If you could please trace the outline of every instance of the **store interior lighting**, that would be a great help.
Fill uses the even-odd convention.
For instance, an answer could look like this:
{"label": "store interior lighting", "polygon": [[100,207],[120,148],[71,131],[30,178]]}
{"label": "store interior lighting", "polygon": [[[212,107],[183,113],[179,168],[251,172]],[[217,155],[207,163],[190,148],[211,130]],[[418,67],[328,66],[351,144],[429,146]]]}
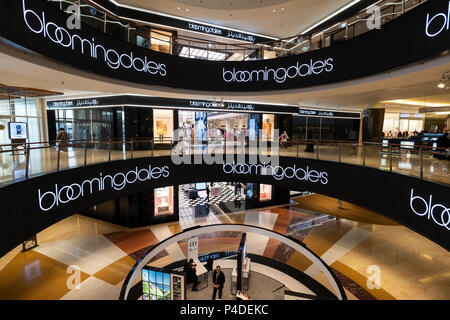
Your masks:
{"label": "store interior lighting", "polygon": [[226,54],[221,52],[200,49],[196,48],[182,47],[180,54],[181,57],[192,58],[201,59],[205,59],[218,61],[222,61],[226,59]]}

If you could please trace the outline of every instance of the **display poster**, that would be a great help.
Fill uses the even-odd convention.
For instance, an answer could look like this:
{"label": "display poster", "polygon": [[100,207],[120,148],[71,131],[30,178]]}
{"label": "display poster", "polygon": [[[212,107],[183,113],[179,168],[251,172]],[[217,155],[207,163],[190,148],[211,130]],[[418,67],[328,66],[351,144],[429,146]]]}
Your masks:
{"label": "display poster", "polygon": [[268,201],[272,200],[272,185],[262,184],[260,184],[260,188],[259,199],[261,202]]}
{"label": "display poster", "polygon": [[184,277],[180,275],[175,275],[173,274],[171,275],[172,279],[172,300],[184,300]]}
{"label": "display poster", "polygon": [[170,143],[170,139],[172,138],[173,132],[173,124],[174,120],[173,114],[173,110],[154,109],[153,112],[154,136],[156,142],[165,142]]}
{"label": "display poster", "polygon": [[9,137],[11,140],[18,139],[27,139],[28,137],[28,132],[27,123],[21,122],[9,122]]}
{"label": "display poster", "polygon": [[255,141],[257,138],[256,131],[257,133],[257,128],[256,119],[249,119],[249,140],[251,141]]}
{"label": "display poster", "polygon": [[253,199],[254,193],[254,183],[247,183],[246,186],[246,196],[251,199],[252,197]]}
{"label": "display poster", "polygon": [[154,204],[155,202],[154,213],[155,217],[158,216],[172,214],[174,213],[173,196],[173,186],[168,187],[158,188],[154,189],[154,197],[155,199]]}
{"label": "display poster", "polygon": [[205,112],[195,112],[195,138],[201,140],[206,139],[207,127],[207,113]]}
{"label": "display poster", "polygon": [[204,182],[200,182],[202,183],[197,183],[195,184],[195,188],[198,190],[206,190],[206,183]]}
{"label": "display poster", "polygon": [[274,139],[274,120],[275,116],[272,114],[263,114],[262,134],[263,141],[273,141]]}

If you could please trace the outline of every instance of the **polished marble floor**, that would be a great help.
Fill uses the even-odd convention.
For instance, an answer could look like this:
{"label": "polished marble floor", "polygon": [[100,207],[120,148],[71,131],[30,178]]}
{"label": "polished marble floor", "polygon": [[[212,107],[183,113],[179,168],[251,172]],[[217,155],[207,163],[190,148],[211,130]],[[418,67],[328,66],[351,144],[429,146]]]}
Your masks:
{"label": "polished marble floor", "polygon": [[[19,247],[0,259],[0,299],[117,299],[125,277],[139,258],[155,244],[193,225],[205,225],[213,223],[243,223],[260,226],[300,239],[335,270],[342,282],[350,299],[450,299],[450,253],[432,242],[402,226],[395,225],[363,223],[345,219],[324,218],[324,215],[301,209],[298,204],[228,214],[214,215],[214,222],[206,217],[134,229],[130,229],[79,215],[74,215],[54,225],[38,234],[39,247],[27,252],[21,252]],[[272,239],[250,234],[248,252],[259,254],[283,262],[308,274],[327,287],[331,286],[323,275],[300,254]],[[203,235],[199,240],[199,253],[236,250],[241,235],[230,233]],[[161,267],[185,258],[187,254],[187,245],[185,241],[171,245],[161,252],[149,264]],[[379,271],[379,277],[373,277],[374,268]]]}
{"label": "polished marble floor", "polygon": [[[362,165],[389,171],[392,165],[393,172],[419,177],[421,164],[419,155],[406,150],[395,152],[391,158],[379,145],[367,145],[364,149],[360,146],[353,147],[348,144],[344,144],[340,147],[336,145],[323,145],[311,152],[305,152],[305,145],[300,145],[278,150],[281,156],[288,156],[323,160]],[[106,145],[98,145],[94,148],[69,147],[66,152],[60,152],[60,169],[71,168],[97,163],[131,158],[159,156],[167,156],[171,155],[171,150],[137,150],[132,152],[125,150],[112,150],[110,155]],[[58,153],[55,147],[47,147],[40,149],[35,149],[30,151],[30,175],[34,175],[58,170]],[[0,153],[0,183],[25,177],[26,157],[23,153],[13,155],[9,152]],[[427,180],[450,184],[449,161],[435,158],[428,152],[424,152],[422,157],[423,177]],[[234,149],[228,148],[227,151],[234,153]],[[205,149],[199,152],[213,152]],[[223,152],[222,148],[216,152]]]}

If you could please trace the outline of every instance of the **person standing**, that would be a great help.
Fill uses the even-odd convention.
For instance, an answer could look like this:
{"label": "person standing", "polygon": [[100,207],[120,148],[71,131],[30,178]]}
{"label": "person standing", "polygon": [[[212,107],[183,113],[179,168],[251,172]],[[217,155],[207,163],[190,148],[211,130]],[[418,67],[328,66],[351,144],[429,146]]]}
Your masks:
{"label": "person standing", "polygon": [[223,287],[225,282],[225,278],[224,274],[221,270],[220,266],[216,266],[216,268],[214,272],[213,273],[213,287],[214,285],[212,300],[215,300],[216,298],[217,291],[219,291],[219,296],[218,300],[220,300],[222,299],[222,295]]}
{"label": "person standing", "polygon": [[190,270],[193,283],[192,291],[198,291],[198,277],[196,273],[196,266],[197,266],[194,262],[192,258],[191,260],[190,258],[189,263],[191,270]]}
{"label": "person standing", "polygon": [[280,135],[279,140],[279,144],[280,148],[286,148],[288,147],[287,143],[288,143],[289,136],[288,136],[286,131],[285,131]]}
{"label": "person standing", "polygon": [[58,132],[57,139],[58,145],[61,151],[67,152],[67,146],[69,139],[68,135],[64,128],[60,128]]}
{"label": "person standing", "polygon": [[206,187],[206,192],[207,196],[206,199],[208,203],[210,200],[210,189],[208,185]]}

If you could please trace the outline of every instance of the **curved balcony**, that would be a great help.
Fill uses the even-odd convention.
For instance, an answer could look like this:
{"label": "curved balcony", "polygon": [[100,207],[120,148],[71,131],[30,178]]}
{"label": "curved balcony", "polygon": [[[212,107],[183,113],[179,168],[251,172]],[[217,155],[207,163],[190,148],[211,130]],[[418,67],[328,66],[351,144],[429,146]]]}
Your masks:
{"label": "curved balcony", "polygon": [[[178,35],[172,32],[136,23],[132,18],[109,12],[94,2],[87,0],[46,0],[69,14],[74,14],[73,5],[79,7],[80,21],[119,40],[125,41],[148,49],[188,58],[217,61],[238,61],[263,60],[286,56],[296,55],[332,46],[336,44],[356,37],[379,27],[399,17],[427,1],[428,0],[403,0],[397,1],[383,0],[354,15],[341,20],[334,19],[332,25],[321,29],[315,28],[310,31],[282,39],[266,40],[262,41],[253,37],[234,38],[240,42],[211,41],[184,35]],[[373,16],[379,9],[379,16]],[[153,24],[149,18],[148,24]],[[133,13],[132,8],[128,12]]]}
{"label": "curved balcony", "polygon": [[[145,189],[205,181],[217,182],[224,181],[245,182],[284,186],[296,190],[306,190],[346,201],[380,214],[411,229],[449,250],[448,238],[449,219],[447,202],[449,197],[448,178],[448,150],[434,150],[424,151],[421,147],[412,150],[401,146],[346,142],[305,141],[294,144],[279,152],[275,148],[267,149],[260,146],[256,149],[250,150],[231,141],[225,144],[197,142],[193,145],[178,144],[172,149],[173,140],[134,139],[123,141],[77,141],[55,147],[48,144],[34,148],[28,143],[23,150],[18,143],[2,153],[2,160],[13,158],[19,161],[10,162],[11,168],[0,189],[1,199],[11,199],[0,203],[1,221],[0,255],[4,254],[25,240],[51,225],[73,214],[107,201]],[[267,165],[269,156],[274,161],[273,166]],[[412,169],[404,169],[406,163]],[[421,175],[431,181],[420,179]],[[165,150],[160,149],[165,141]]]}
{"label": "curved balcony", "polygon": [[[163,52],[153,51],[125,41],[118,40],[111,34],[100,31],[82,22],[79,29],[66,26],[72,16],[65,14],[45,1],[35,1],[24,0],[1,3],[0,36],[8,40],[10,44],[31,50],[43,56],[82,70],[109,78],[149,86],[156,90],[181,89],[198,93],[216,92],[219,94],[238,95],[243,92],[275,92],[285,90],[292,90],[353,80],[388,72],[395,69],[437,58],[447,59],[450,46],[450,39],[442,19],[434,19],[445,15],[448,10],[448,3],[428,1],[384,25],[380,30],[373,30],[342,42],[330,41],[330,46],[322,46],[317,50],[294,54],[285,55],[275,59],[262,60],[250,59],[245,55],[244,61],[209,61],[180,57],[172,48]],[[201,56],[209,56],[208,50],[202,49]],[[191,48],[186,51],[185,56],[191,56]]]}
{"label": "curved balcony", "polygon": [[[4,183],[18,181],[39,175],[100,163],[138,158],[169,156],[180,153],[195,155],[200,154],[234,154],[237,150],[242,153],[251,154],[271,155],[271,149],[261,150],[254,150],[247,142],[231,141],[215,137],[203,140],[188,140],[176,141],[166,138],[161,140],[153,138],[116,139],[111,141],[91,140],[72,140],[63,146],[56,141],[51,141],[31,143],[0,145],[0,183]],[[422,179],[427,181],[450,185],[449,160],[450,151],[444,148],[414,145],[414,146],[389,142],[378,143],[370,142],[357,143],[350,141],[318,140],[290,140],[287,146],[277,150],[279,156],[331,161],[346,164],[358,165],[401,174]]]}

